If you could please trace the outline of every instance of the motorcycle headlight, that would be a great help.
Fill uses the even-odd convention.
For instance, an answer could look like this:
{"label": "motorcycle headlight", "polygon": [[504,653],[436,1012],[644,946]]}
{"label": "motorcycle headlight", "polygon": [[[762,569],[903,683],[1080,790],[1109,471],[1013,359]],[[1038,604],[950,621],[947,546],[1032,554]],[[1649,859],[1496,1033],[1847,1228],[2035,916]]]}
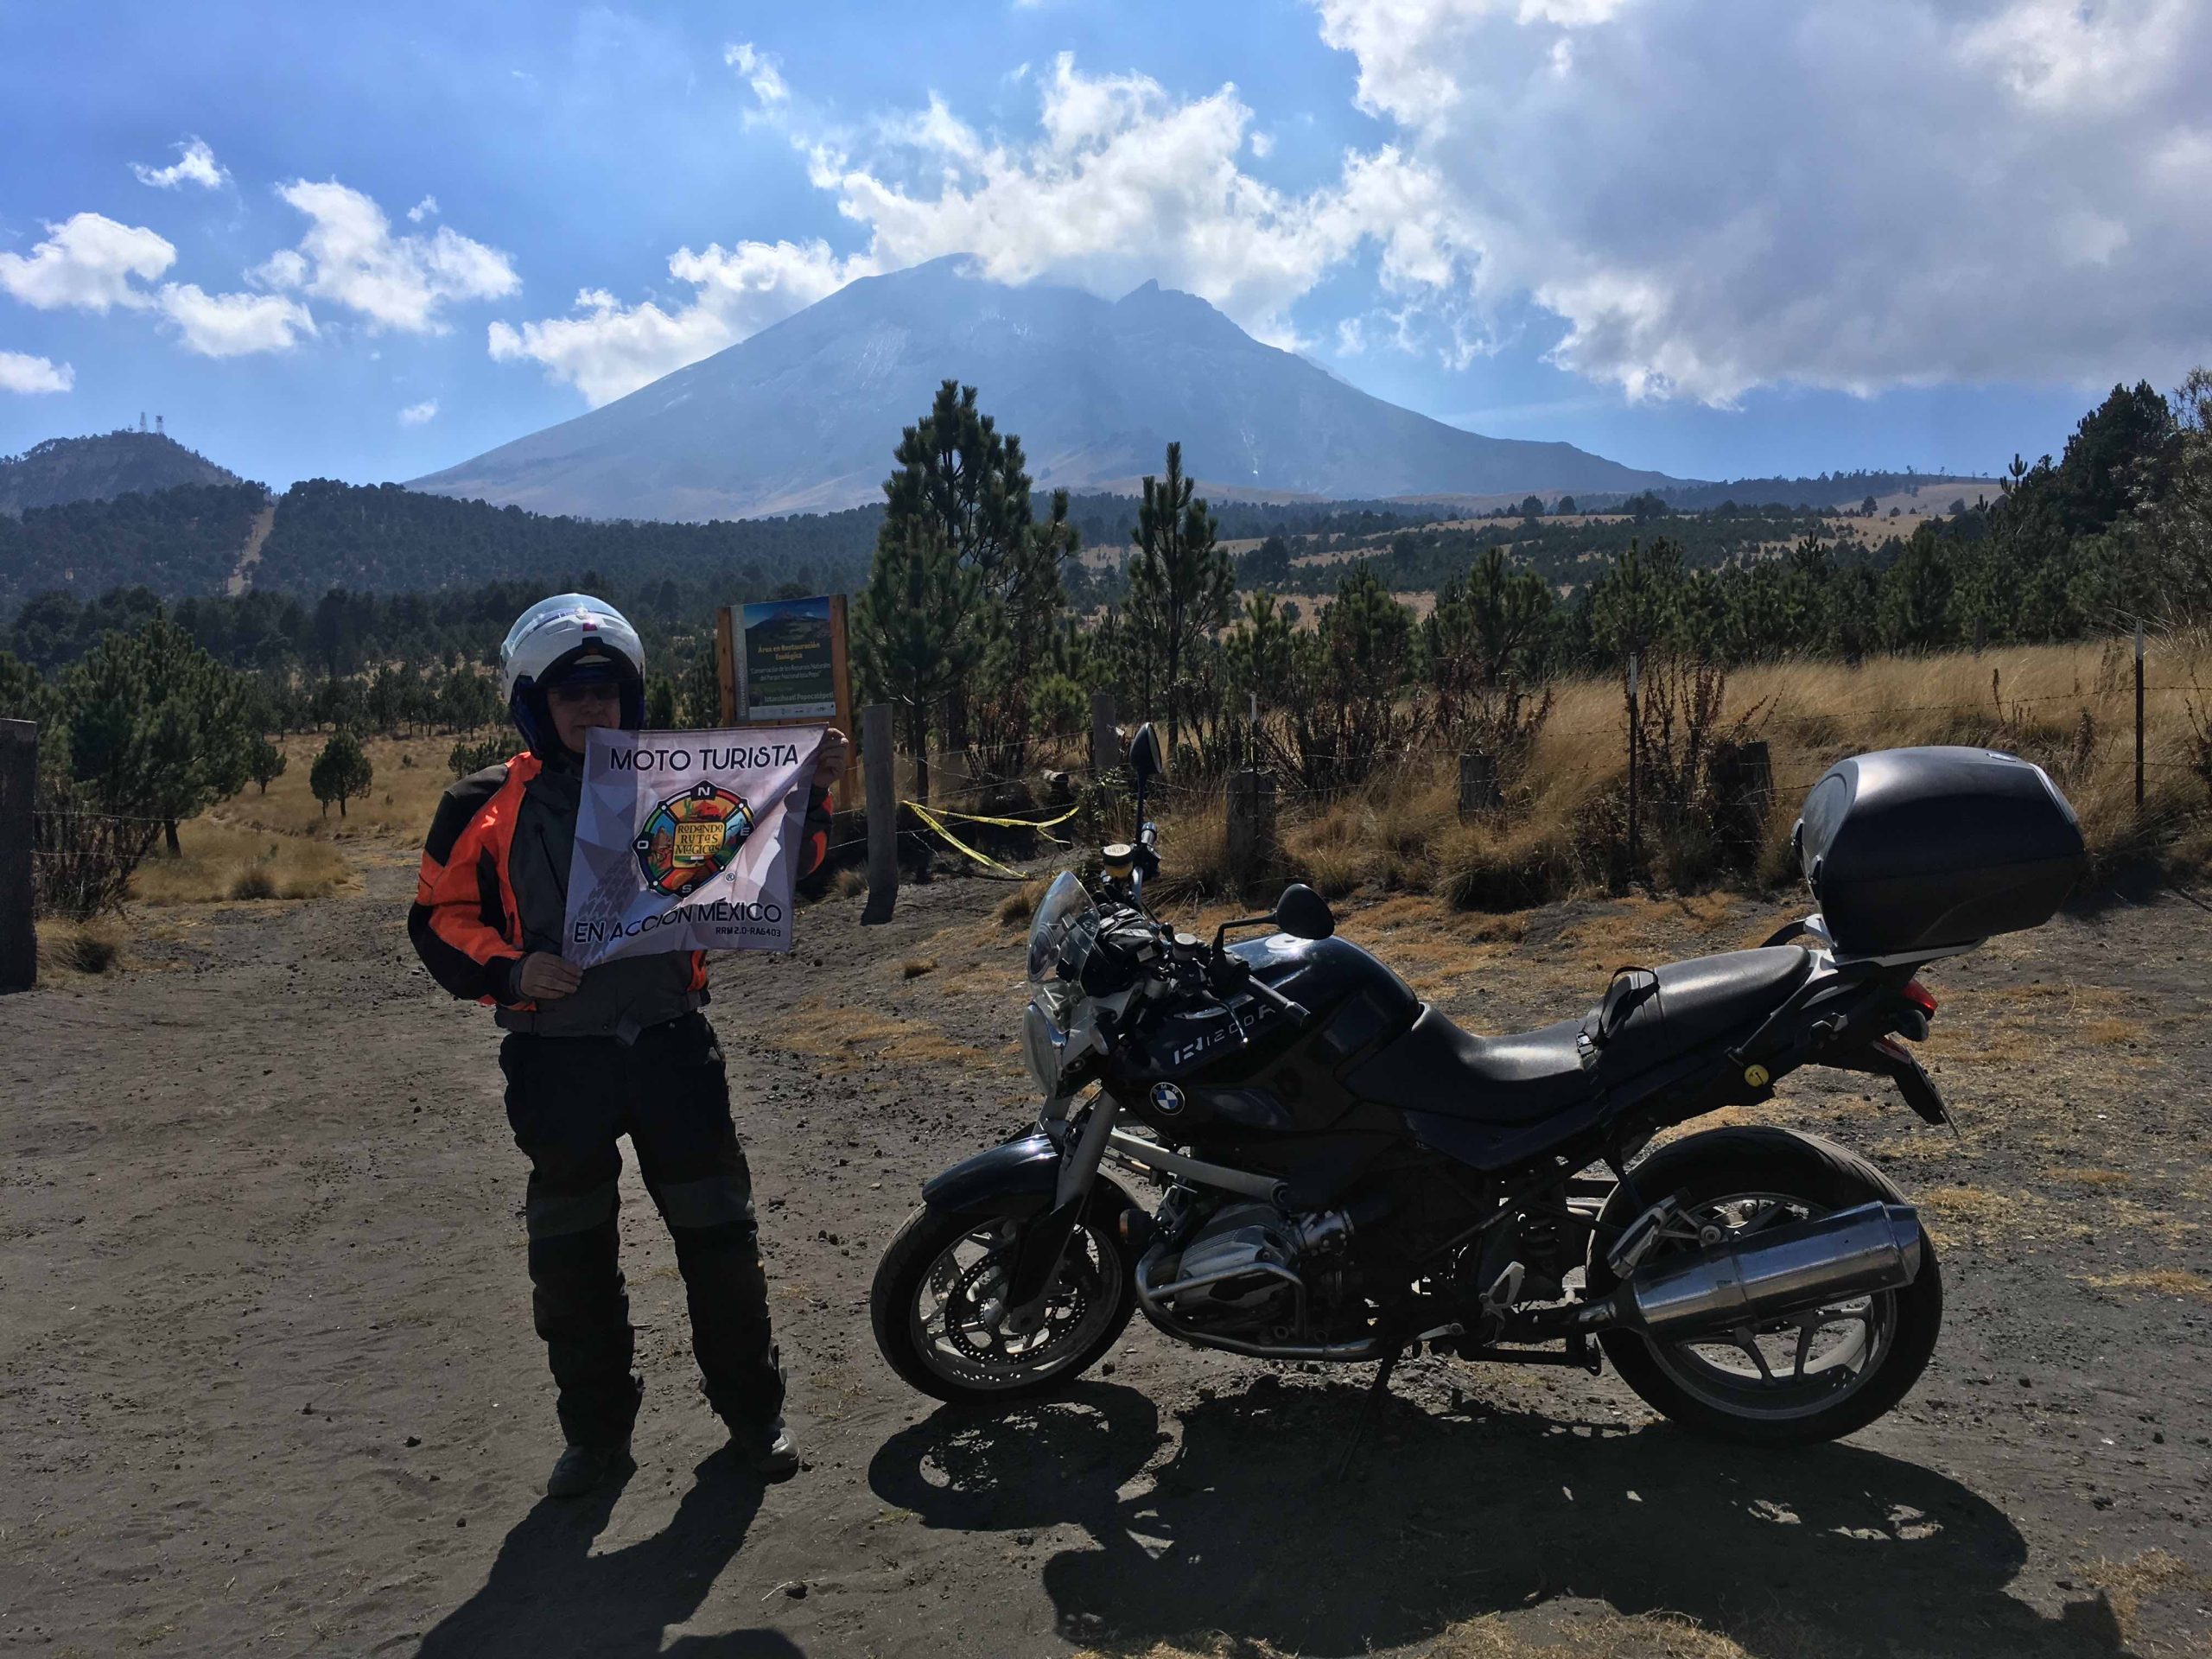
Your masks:
{"label": "motorcycle headlight", "polygon": [[1025,1015],[1023,1031],[1023,1057],[1033,1078],[1047,1098],[1057,1097],[1068,1038],[1066,1032],[1041,1004],[1041,999],[1029,1002]]}

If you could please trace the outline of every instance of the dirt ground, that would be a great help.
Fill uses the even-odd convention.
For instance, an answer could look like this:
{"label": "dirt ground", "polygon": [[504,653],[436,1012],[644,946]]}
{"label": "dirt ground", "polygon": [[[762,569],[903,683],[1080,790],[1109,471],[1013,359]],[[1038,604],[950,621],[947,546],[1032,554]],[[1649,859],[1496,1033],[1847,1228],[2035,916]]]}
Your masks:
{"label": "dirt ground", "polygon": [[[1802,1077],[1772,1111],[1878,1156],[1924,1205],[1943,1249],[1948,1320],[1933,1369],[1899,1412],[1841,1446],[1783,1456],[1713,1446],[1662,1427],[1611,1376],[1410,1363],[1347,1482],[1332,1473],[1370,1370],[1327,1375],[1174,1348],[1141,1325],[1065,1399],[993,1419],[939,1410],[897,1385],[872,1348],[864,1300],[876,1253],[936,1168],[1019,1127],[1028,1104],[1014,1046],[1020,931],[994,914],[1008,887],[951,880],[908,891],[891,926],[862,931],[852,898],[810,908],[793,957],[723,962],[714,1005],[750,1151],[807,1471],[767,1491],[736,1472],[695,1389],[673,1254],[632,1173],[626,1175],[625,1243],[648,1393],[627,1486],[565,1505],[539,1495],[558,1440],[523,1273],[522,1160],[506,1137],[487,1017],[445,1000],[416,969],[402,929],[409,857],[371,853],[364,891],[311,903],[175,907],[119,978],[63,982],[0,1005],[0,1654],[886,1655],[1223,1654],[2091,1656],[2212,1651],[2212,1373],[2206,1085],[2212,1074],[2211,917],[2172,898],[2117,898],[1927,976],[1944,1005],[1929,1051],[1964,1134],[1934,1133],[1863,1079]],[[1775,912],[1737,899],[1575,905],[1498,919],[1400,898],[1366,906],[1347,925],[1471,1026],[1492,1031],[1579,1010],[1615,965],[1751,943]]]}

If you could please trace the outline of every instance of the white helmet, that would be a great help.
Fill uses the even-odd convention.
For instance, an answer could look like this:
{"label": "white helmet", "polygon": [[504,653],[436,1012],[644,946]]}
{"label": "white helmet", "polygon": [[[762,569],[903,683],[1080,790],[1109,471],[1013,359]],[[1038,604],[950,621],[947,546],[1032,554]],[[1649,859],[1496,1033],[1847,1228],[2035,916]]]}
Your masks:
{"label": "white helmet", "polygon": [[512,716],[532,748],[544,753],[554,739],[546,709],[545,690],[563,682],[613,681],[622,688],[621,725],[634,731],[643,726],[645,653],[636,630],[619,611],[601,600],[579,593],[550,596],[530,607],[517,620],[502,645],[500,657],[503,683]]}

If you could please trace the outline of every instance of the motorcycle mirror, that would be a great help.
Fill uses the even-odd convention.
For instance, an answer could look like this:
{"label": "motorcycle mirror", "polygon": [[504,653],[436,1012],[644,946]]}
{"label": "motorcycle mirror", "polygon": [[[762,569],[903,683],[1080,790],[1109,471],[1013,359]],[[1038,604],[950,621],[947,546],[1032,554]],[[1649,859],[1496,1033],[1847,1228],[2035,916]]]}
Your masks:
{"label": "motorcycle mirror", "polygon": [[1165,776],[1152,726],[1147,722],[1140,726],[1129,746],[1128,761],[1134,779],[1141,788],[1155,777]]}
{"label": "motorcycle mirror", "polygon": [[1335,926],[1333,913],[1326,900],[1311,887],[1304,883],[1294,883],[1285,888],[1275,906],[1274,919],[1280,930],[1293,936],[1310,940],[1322,940],[1332,936]]}

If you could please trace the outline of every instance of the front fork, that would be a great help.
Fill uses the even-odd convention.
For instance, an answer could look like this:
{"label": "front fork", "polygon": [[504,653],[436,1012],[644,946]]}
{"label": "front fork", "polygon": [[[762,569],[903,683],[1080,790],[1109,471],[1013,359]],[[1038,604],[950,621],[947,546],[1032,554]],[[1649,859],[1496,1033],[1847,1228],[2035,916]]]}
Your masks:
{"label": "front fork", "polygon": [[[1061,1157],[1052,1206],[1024,1226],[1009,1276],[1004,1329],[1016,1337],[1031,1334],[1042,1324],[1046,1306],[1077,1224],[1086,1206],[1120,1109],[1112,1093],[1101,1090]],[[1050,1134],[1054,1125],[1066,1122],[1069,1103],[1065,1098],[1048,1103],[1039,1120]]]}

